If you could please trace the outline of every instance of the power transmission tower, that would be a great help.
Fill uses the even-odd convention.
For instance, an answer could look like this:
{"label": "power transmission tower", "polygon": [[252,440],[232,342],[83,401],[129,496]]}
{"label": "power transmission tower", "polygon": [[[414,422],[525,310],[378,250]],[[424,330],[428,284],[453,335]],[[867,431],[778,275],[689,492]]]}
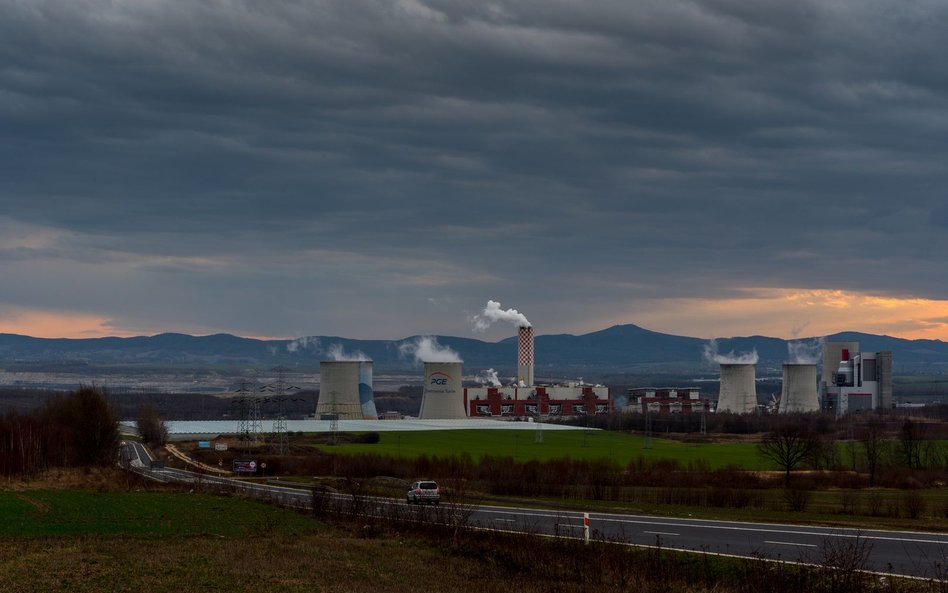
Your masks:
{"label": "power transmission tower", "polygon": [[250,402],[250,409],[248,425],[249,437],[253,446],[259,446],[263,442],[261,431],[262,424],[261,419],[261,408],[262,398],[258,397],[253,397]]}
{"label": "power transmission tower", "polygon": [[254,397],[255,390],[251,382],[245,380],[240,383],[240,387],[235,391],[238,395],[235,401],[239,408],[238,432],[241,447],[245,449],[251,445],[251,402]]}
{"label": "power transmission tower", "polygon": [[329,424],[330,440],[330,444],[337,444],[337,437],[339,429],[339,415],[337,411],[337,401],[338,393],[335,391],[330,392],[331,400],[331,411],[329,415],[330,425]]}
{"label": "power transmission tower", "polygon": [[646,404],[645,423],[645,437],[643,447],[646,449],[652,449],[652,415],[650,409],[648,408],[648,404]]}
{"label": "power transmission tower", "polygon": [[274,453],[281,455],[285,455],[288,451],[288,441],[286,411],[287,393],[299,389],[298,387],[288,384],[284,377],[284,373],[288,370],[284,367],[277,367],[274,369],[278,374],[277,381],[265,387],[269,390],[275,393],[275,397],[271,398],[277,405],[276,417],[273,422],[273,432],[272,436]]}

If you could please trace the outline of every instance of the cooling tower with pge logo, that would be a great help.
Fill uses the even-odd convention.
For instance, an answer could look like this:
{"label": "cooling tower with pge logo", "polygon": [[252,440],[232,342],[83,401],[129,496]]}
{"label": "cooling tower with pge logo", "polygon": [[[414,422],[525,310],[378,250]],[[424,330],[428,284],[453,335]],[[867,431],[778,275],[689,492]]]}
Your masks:
{"label": "cooling tower with pge logo", "polygon": [[718,412],[749,413],[755,411],[757,407],[757,400],[755,376],[756,365],[752,364],[722,364],[720,366],[720,391],[716,411]]}
{"label": "cooling tower with pge logo", "polygon": [[462,363],[444,363],[424,362],[425,381],[423,395],[419,417],[423,419],[454,419],[467,417],[461,378],[462,370]]}

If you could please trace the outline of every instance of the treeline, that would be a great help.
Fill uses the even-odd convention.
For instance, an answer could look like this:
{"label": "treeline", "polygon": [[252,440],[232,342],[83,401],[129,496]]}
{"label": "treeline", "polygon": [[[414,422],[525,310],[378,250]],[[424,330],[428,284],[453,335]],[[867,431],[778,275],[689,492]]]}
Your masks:
{"label": "treeline", "polygon": [[33,476],[51,468],[114,464],[119,437],[117,412],[99,389],[91,386],[81,386],[77,391],[47,398],[40,407],[30,412],[10,412],[0,417],[0,476]]}

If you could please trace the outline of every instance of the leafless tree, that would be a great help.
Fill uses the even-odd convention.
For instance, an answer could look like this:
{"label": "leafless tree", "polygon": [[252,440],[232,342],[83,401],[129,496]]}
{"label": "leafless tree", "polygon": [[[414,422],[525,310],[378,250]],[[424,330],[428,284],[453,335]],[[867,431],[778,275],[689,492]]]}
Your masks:
{"label": "leafless tree", "polygon": [[143,440],[149,444],[158,445],[162,445],[167,441],[168,433],[166,425],[156,409],[149,404],[145,404],[139,410],[137,421],[138,430]]}
{"label": "leafless tree", "polygon": [[774,463],[785,472],[785,486],[789,487],[791,471],[808,458],[817,450],[820,444],[819,437],[810,427],[808,423],[799,419],[793,419],[777,427],[766,435],[758,445],[758,451],[761,456]]}
{"label": "leafless tree", "polygon": [[885,426],[883,421],[877,417],[871,417],[861,432],[860,438],[863,448],[869,479],[869,487],[875,486],[877,473],[888,447],[888,444],[885,439]]}

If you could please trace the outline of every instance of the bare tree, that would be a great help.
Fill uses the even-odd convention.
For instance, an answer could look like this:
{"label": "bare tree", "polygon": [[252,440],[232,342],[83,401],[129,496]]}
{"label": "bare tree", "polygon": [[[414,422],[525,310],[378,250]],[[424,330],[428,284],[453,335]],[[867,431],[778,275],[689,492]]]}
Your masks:
{"label": "bare tree", "polygon": [[767,434],[758,445],[758,453],[764,458],[774,463],[785,472],[785,486],[789,487],[791,471],[815,452],[820,447],[820,441],[818,436],[803,419],[794,419],[779,426]]}
{"label": "bare tree", "polygon": [[885,440],[885,424],[879,417],[872,417],[861,431],[860,440],[863,446],[863,451],[869,476],[869,487],[875,486],[877,472],[887,450],[888,444]]}
{"label": "bare tree", "polygon": [[145,404],[139,410],[137,421],[138,430],[143,440],[147,443],[155,445],[162,445],[167,441],[168,433],[166,425],[156,409],[149,404]]}
{"label": "bare tree", "polygon": [[901,447],[901,454],[904,462],[909,469],[919,469],[922,464],[921,459],[922,443],[920,425],[907,417],[902,424],[899,435],[899,440]]}

